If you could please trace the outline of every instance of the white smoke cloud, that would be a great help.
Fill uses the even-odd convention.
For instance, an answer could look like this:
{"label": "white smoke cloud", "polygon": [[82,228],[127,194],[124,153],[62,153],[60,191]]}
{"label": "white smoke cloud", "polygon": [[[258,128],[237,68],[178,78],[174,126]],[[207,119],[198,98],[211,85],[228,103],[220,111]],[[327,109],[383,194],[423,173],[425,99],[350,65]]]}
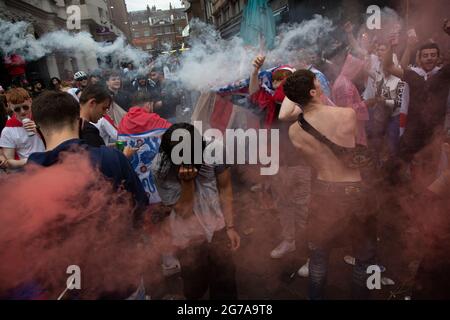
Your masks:
{"label": "white smoke cloud", "polygon": [[14,53],[20,54],[28,61],[36,60],[55,52],[64,52],[71,56],[80,55],[90,57],[99,58],[103,61],[110,59],[113,64],[117,66],[120,62],[129,61],[139,68],[144,68],[149,55],[145,52],[126,44],[124,38],[120,37],[116,39],[113,43],[100,43],[95,41],[88,32],[70,33],[64,30],[47,33],[38,39],[28,32],[29,28],[29,24],[25,22],[21,22],[13,23],[0,19],[0,47],[3,52],[8,55]]}
{"label": "white smoke cloud", "polygon": [[[236,36],[228,40],[223,40],[213,26],[195,20],[190,23],[191,32],[190,39],[191,50],[184,54],[181,61],[181,68],[178,73],[178,79],[186,88],[197,90],[206,90],[222,86],[249,77],[252,67],[252,61],[257,54],[261,53],[259,48],[251,48],[244,46],[243,40]],[[264,68],[268,68],[281,64],[292,63],[301,55],[299,48],[306,49],[315,53],[319,53],[322,47],[330,37],[330,33],[335,29],[330,19],[317,15],[311,20],[305,21],[300,24],[283,25],[279,29],[275,44],[275,49],[269,52],[262,52],[267,56]]]}

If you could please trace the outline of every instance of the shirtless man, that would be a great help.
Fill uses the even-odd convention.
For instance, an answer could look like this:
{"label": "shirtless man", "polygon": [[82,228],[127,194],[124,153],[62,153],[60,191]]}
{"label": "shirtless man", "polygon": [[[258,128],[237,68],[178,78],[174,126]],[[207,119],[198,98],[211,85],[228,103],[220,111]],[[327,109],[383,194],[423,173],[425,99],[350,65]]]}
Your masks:
{"label": "shirtless man", "polygon": [[289,133],[290,140],[299,151],[302,157],[315,169],[316,179],[312,184],[309,220],[307,226],[308,244],[310,251],[309,280],[309,299],[323,299],[328,267],[328,260],[331,249],[337,245],[342,236],[351,233],[356,264],[353,269],[352,290],[352,298],[363,299],[368,298],[368,290],[366,284],[368,266],[374,264],[376,235],[374,220],[367,207],[367,191],[362,182],[360,170],[355,168],[353,159],[356,143],[356,114],[352,108],[334,108],[321,103],[322,90],[314,73],[308,70],[299,70],[287,79],[284,85],[284,90],[287,98],[283,103],[279,116],[281,120],[299,120],[290,126]]}

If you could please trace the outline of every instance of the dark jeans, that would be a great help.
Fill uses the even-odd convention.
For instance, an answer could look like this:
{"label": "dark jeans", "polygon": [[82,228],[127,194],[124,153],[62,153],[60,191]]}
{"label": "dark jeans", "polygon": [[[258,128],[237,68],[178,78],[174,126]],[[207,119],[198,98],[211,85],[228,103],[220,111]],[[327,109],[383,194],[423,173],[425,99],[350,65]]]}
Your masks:
{"label": "dark jeans", "polygon": [[181,265],[181,276],[183,280],[185,299],[192,300],[197,300],[203,297],[203,296],[209,288],[210,300],[233,300],[237,299],[237,293],[235,277],[235,267],[230,249],[228,248],[229,240],[225,229],[215,232],[211,243],[203,242],[203,243],[190,246],[180,252],[179,258]]}
{"label": "dark jeans", "polygon": [[352,282],[352,299],[367,299],[369,292],[366,282],[369,275],[366,271],[368,266],[374,264],[376,252],[376,223],[374,214],[370,213],[371,207],[366,189],[360,182],[340,183],[315,180],[312,185],[309,221],[307,226],[310,253],[309,274],[309,299],[314,300],[323,299],[327,277],[329,256],[332,249],[337,246],[344,236],[350,235],[352,241],[353,251],[356,260],[356,264],[353,269]]}

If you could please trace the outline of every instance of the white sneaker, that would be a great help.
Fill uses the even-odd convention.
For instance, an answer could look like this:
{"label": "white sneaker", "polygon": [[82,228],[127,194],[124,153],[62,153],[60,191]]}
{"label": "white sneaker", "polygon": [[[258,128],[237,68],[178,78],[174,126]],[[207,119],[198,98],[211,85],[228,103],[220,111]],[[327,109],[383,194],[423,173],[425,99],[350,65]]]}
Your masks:
{"label": "white sneaker", "polygon": [[346,263],[350,265],[353,265],[354,266],[356,261],[354,257],[348,255],[344,257],[345,264]]}
{"label": "white sneaker", "polygon": [[262,190],[263,189],[263,185],[261,183],[257,183],[259,184],[256,184],[252,186],[251,186],[250,190],[252,191],[250,192],[257,192]]}
{"label": "white sneaker", "polygon": [[166,278],[167,277],[171,276],[181,271],[181,268],[179,260],[173,255],[169,254],[163,254],[162,257],[162,268],[163,274]]}
{"label": "white sneaker", "polygon": [[381,280],[381,284],[384,286],[395,285],[395,282],[391,279],[386,277],[382,277]]}
{"label": "white sneaker", "polygon": [[274,249],[272,250],[270,254],[271,258],[276,259],[278,259],[282,257],[287,253],[292,252],[296,250],[295,241],[290,241],[284,240]]}
{"label": "white sneaker", "polygon": [[300,277],[304,277],[305,278],[309,277],[309,258],[306,263],[299,269],[297,273]]}

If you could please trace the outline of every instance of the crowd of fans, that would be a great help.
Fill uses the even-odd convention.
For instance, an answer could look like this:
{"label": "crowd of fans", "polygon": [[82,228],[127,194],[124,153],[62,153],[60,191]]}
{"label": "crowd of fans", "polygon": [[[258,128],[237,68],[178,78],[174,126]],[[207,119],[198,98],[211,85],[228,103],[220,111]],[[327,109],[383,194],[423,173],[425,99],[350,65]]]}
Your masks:
{"label": "crowd of fans", "polygon": [[[280,130],[280,168],[278,174],[266,180],[258,187],[269,194],[279,214],[283,240],[270,254],[271,258],[278,259],[296,250],[296,232],[308,232],[310,260],[297,271],[301,277],[309,277],[309,295],[312,300],[324,298],[329,255],[337,235],[351,233],[356,251],[345,260],[354,265],[353,292],[355,298],[367,298],[367,266],[382,263],[376,259],[376,233],[373,220],[387,198],[400,203],[407,193],[415,215],[426,214],[418,209],[427,207],[430,215],[447,215],[450,188],[449,145],[450,69],[448,51],[442,51],[438,43],[417,38],[414,32],[405,33],[404,47],[400,50],[396,33],[382,40],[373,37],[367,29],[355,38],[354,26],[349,22],[343,28],[347,38],[328,58],[308,53],[300,49],[298,61],[285,61],[286,65],[264,70],[265,56],[256,56],[245,93],[248,103],[262,111],[261,126]],[[139,74],[129,65],[124,69],[93,72],[76,71],[70,83],[53,76],[48,85],[38,80],[28,85],[21,72],[15,75],[10,89],[0,96],[0,177],[22,173],[31,163],[46,167],[58,164],[60,154],[87,150],[94,166],[113,182],[116,189],[122,186],[134,197],[133,226],[139,233],[149,214],[153,224],[169,217],[173,244],[162,253],[163,269],[167,275],[182,270],[185,298],[200,300],[208,290],[212,299],[236,299],[238,295],[232,252],[240,247],[240,237],[234,222],[231,170],[229,165],[189,164],[175,165],[170,157],[173,149],[172,132],[182,128],[193,138],[200,133],[190,124],[180,121],[180,109],[185,108],[184,92],[176,82],[166,78],[164,68],[153,66],[148,74]],[[440,253],[450,248],[447,219],[447,234],[422,234],[434,240],[420,267],[416,298],[450,297],[449,259]],[[444,32],[450,35],[450,22],[444,22]],[[203,150],[213,142],[203,137]],[[355,230],[348,231],[348,224]]]}

